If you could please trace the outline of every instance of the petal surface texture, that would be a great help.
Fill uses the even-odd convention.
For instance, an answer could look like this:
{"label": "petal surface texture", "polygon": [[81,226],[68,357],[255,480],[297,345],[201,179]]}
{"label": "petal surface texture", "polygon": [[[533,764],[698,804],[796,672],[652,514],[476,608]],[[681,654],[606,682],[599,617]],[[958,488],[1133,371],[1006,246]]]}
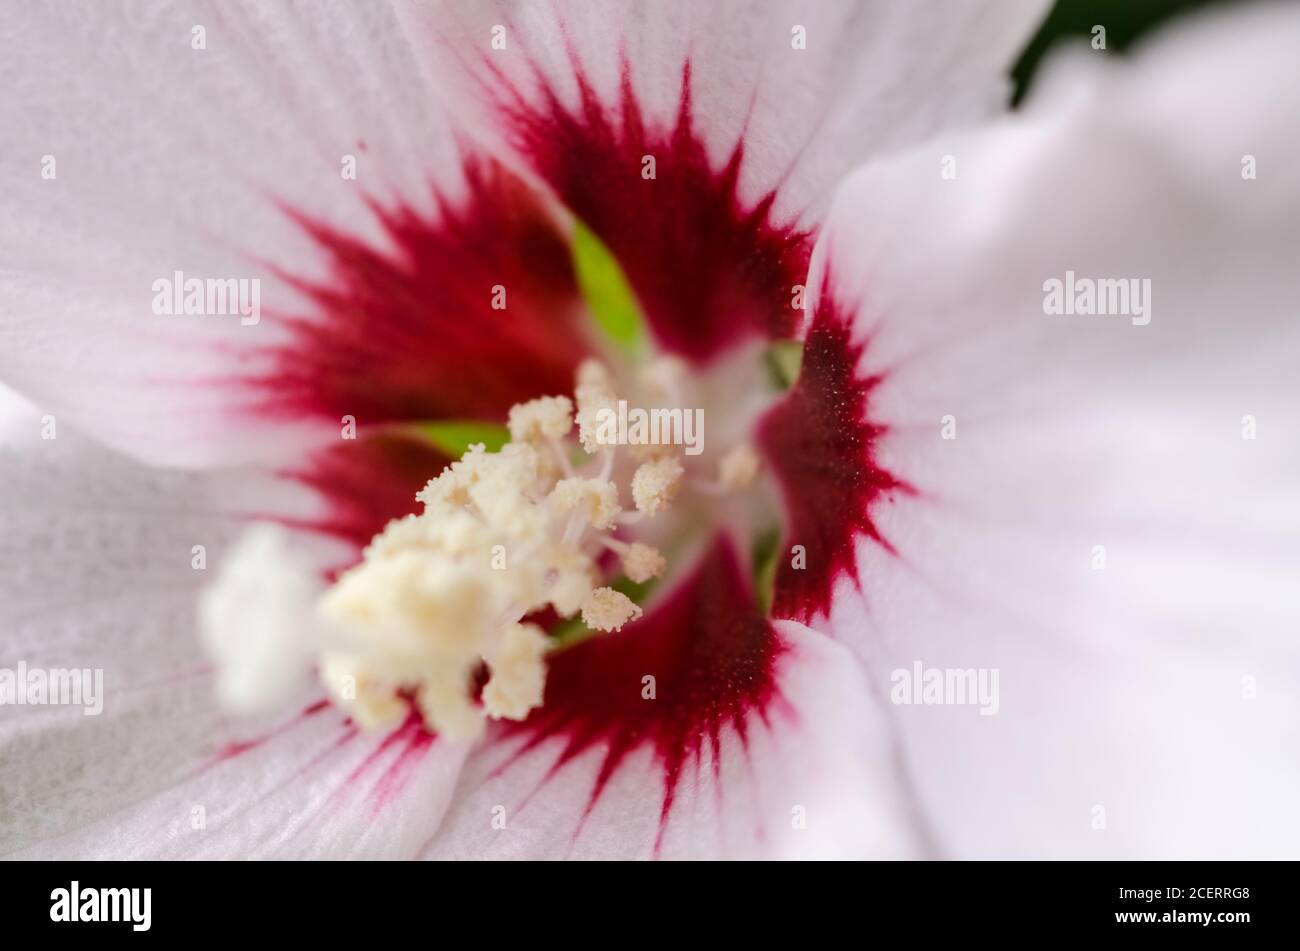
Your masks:
{"label": "petal surface texture", "polygon": [[466,4],[453,1],[403,9],[413,44],[425,53],[432,93],[492,151],[546,182],[569,210],[606,243],[622,264],[660,345],[698,362],[706,362],[749,336],[787,337],[793,335],[813,232],[836,182],[856,162],[986,114],[1005,101],[1005,70],[1044,6],[1035,2],[962,5],[890,2],[805,4],[754,2],[640,4],[632,2]]}
{"label": "petal surface texture", "polygon": [[[152,462],[225,466],[246,458],[283,460],[320,439],[337,438],[338,418],[321,420],[343,396],[306,403],[297,380],[311,370],[337,392],[340,358],[326,344],[347,340],[353,378],[378,380],[377,366],[392,371],[385,389],[351,411],[363,426],[400,408],[423,411],[431,399],[412,396],[408,369],[393,353],[409,346],[410,324],[425,320],[424,353],[440,327],[429,315],[456,305],[463,284],[445,284],[438,296],[410,272],[410,262],[441,260],[437,243],[408,240],[411,220],[443,221],[445,210],[473,203],[474,185],[442,112],[426,94],[420,70],[390,3],[133,3],[125,16],[116,8],[59,2],[26,9],[0,26],[6,94],[0,112],[8,144],[1,159],[5,227],[1,235],[0,379],[66,418],[83,419],[94,436]],[[259,280],[258,317],[161,314],[155,281]],[[388,307],[375,313],[366,347],[342,328],[317,332],[315,349],[304,346],[303,320],[345,320],[355,335],[358,310],[372,305],[378,284],[389,290]],[[279,356],[291,342],[306,352],[287,372]],[[512,274],[506,259],[502,276],[484,283],[482,299]],[[251,384],[278,375],[277,389]],[[328,278],[335,293],[323,298],[319,284]],[[356,266],[340,281],[339,268],[348,261]],[[398,296],[424,296],[396,307]],[[443,232],[465,223],[452,216]]]}
{"label": "petal surface texture", "polygon": [[[876,698],[864,689],[863,673],[849,651],[826,636],[792,622],[778,622],[764,641],[779,653],[764,672],[754,645],[729,643],[731,658],[709,658],[709,647],[648,647],[644,642],[674,617],[653,617],[552,663],[549,704],[531,721],[478,752],[466,764],[451,812],[422,854],[432,858],[558,858],[609,859],[753,857],[831,858],[864,855],[899,858],[920,855],[925,840],[898,779],[891,741]],[[716,644],[744,620],[724,621],[705,612]],[[698,624],[685,624],[682,634],[709,639]],[[766,694],[760,702],[749,691],[756,688]]]}
{"label": "petal surface texture", "polygon": [[[1172,28],[1126,62],[1102,61],[1084,49],[1056,60],[1023,111],[977,134],[959,135],[863,168],[841,190],[813,264],[820,333],[851,337],[868,420],[852,438],[871,441],[874,466],[910,488],[880,496],[866,523],[839,525],[856,536],[856,569],[839,571],[829,628],[864,661],[888,704],[906,769],[942,854],[965,857],[1254,857],[1295,855],[1300,837],[1292,806],[1300,783],[1296,750],[1300,558],[1299,431],[1300,275],[1300,180],[1294,107],[1300,96],[1292,46],[1300,24],[1295,8],[1267,7]],[[1136,279],[1150,310],[1115,316],[1049,313],[1051,283],[1069,272],[1077,279]],[[927,705],[909,679],[916,666],[999,673],[996,703]],[[811,544],[843,545],[833,523],[815,523]],[[942,175],[947,157],[955,158],[956,178]]]}
{"label": "petal surface texture", "polygon": [[[389,518],[414,508],[412,492],[446,460],[390,426],[439,419],[499,420],[513,402],[561,390],[587,348],[568,250],[570,214],[587,224],[619,258],[661,343],[703,363],[746,336],[791,336],[803,315],[792,303],[835,181],[856,162],[984,115],[1001,101],[1006,66],[1044,6],[1041,2],[970,4],[955,12],[938,3],[514,4],[441,6],[321,3],[149,4],[103,23],[79,3],[49,3],[1,23],[4,127],[0,377],[58,420],[57,440],[39,440],[40,419],[28,420],[9,472],[5,658],[104,667],[109,694],[102,719],[32,708],[4,725],[5,756],[32,779],[2,788],[0,850],[52,855],[192,855],[501,854],[913,854],[922,835],[906,813],[879,711],[857,664],[823,634],[758,615],[739,559],[725,552],[625,638],[583,645],[555,660],[553,706],[477,754],[456,812],[466,824],[435,833],[465,752],[409,728],[364,738],[314,701],[250,737],[234,732],[210,702],[212,679],[194,645],[192,546],[205,543],[212,566],[250,518],[270,518],[337,543],[321,560],[337,569]],[[258,319],[158,313],[158,280],[258,279]],[[524,835],[484,839],[498,798]],[[203,478],[138,468],[116,450],[151,463],[214,470]],[[485,61],[499,19],[514,60]],[[266,463],[290,479],[254,478],[232,466]],[[659,700],[643,701],[641,677],[660,672]],[[340,424],[353,416],[361,438],[340,444]],[[491,305],[498,285],[510,296],[503,315]],[[484,80],[505,97],[485,109]],[[588,678],[625,677],[593,691]]]}
{"label": "petal surface texture", "polygon": [[[438,824],[466,751],[410,727],[386,734],[359,734],[304,681],[288,692],[289,712],[265,720],[233,721],[217,707],[211,666],[201,654],[195,630],[195,600],[249,520],[273,507],[279,517],[315,518],[316,502],[290,483],[229,469],[201,474],[149,470],[58,425],[47,440],[48,421],[27,408],[4,416],[0,458],[0,632],[0,667],[102,671],[99,713],[86,716],[81,705],[5,705],[0,708],[0,855],[61,858],[409,857]],[[341,553],[322,548],[323,565]]]}

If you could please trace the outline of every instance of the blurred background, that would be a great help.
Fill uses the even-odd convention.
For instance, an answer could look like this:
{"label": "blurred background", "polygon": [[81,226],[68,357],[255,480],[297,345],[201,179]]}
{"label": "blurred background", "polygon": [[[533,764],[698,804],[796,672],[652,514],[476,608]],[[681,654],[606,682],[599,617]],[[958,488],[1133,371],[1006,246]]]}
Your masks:
{"label": "blurred background", "polygon": [[1152,30],[1177,17],[1209,7],[1225,7],[1242,0],[1058,0],[1036,35],[1025,48],[1012,73],[1015,84],[1014,101],[1018,103],[1032,86],[1034,78],[1044,56],[1054,45],[1064,42],[1090,42],[1094,25],[1104,25],[1106,29],[1106,52],[1112,55],[1123,55],[1124,50]]}

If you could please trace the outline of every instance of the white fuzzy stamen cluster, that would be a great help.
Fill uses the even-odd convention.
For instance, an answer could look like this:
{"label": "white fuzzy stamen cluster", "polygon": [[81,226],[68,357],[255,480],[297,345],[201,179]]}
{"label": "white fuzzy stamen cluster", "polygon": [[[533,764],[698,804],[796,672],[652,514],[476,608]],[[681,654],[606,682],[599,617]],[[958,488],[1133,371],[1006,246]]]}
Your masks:
{"label": "white fuzzy stamen cluster", "polygon": [[[641,617],[643,608],[604,582],[601,557],[612,551],[629,581],[643,585],[666,572],[666,559],[655,547],[617,537],[627,526],[670,510],[683,486],[708,496],[742,489],[755,479],[759,463],[754,451],[742,443],[720,460],[717,481],[686,476],[680,446],[635,447],[620,467],[619,448],[597,440],[597,413],[617,404],[614,380],[604,365],[588,360],[578,370],[574,398],[546,396],[511,407],[508,419],[511,441],[496,453],[476,444],[417,493],[424,511],[391,521],[364,550],[362,560],[323,593],[316,571],[289,558],[282,534],[267,529],[249,535],[202,601],[204,639],[218,664],[223,698],[236,710],[261,710],[313,667],[331,697],[363,727],[391,727],[415,707],[430,729],[450,738],[473,738],[490,718],[522,719],[543,702],[547,652],[557,643],[527,618],[548,608],[564,619],[579,617],[592,632],[612,632]],[[682,366],[668,358],[650,364],[642,384],[677,400],[682,383]],[[575,422],[577,442],[592,457],[576,468]],[[620,493],[631,498],[635,511],[623,511]],[[475,690],[484,669],[488,676],[480,692]]]}
{"label": "white fuzzy stamen cluster", "polygon": [[[612,381],[605,367],[590,361],[580,369],[575,393],[580,440],[589,453],[601,452],[598,474],[564,475],[565,440],[573,426],[573,404],[564,396],[546,397],[514,406],[508,415],[512,440],[497,453],[475,445],[418,493],[424,512],[392,521],[365,549],[362,562],[342,575],[320,604],[326,618],[349,635],[350,649],[332,650],[320,660],[321,677],[332,696],[366,726],[393,722],[413,699],[430,728],[453,738],[473,737],[482,729],[484,717],[522,719],[542,701],[548,640],[543,631],[522,619],[549,607],[563,618],[579,614],[592,631],[615,631],[641,615],[641,608],[622,593],[602,585],[597,560],[603,545],[619,550],[627,577],[641,583],[663,572],[666,560],[651,545],[622,543],[608,534],[617,528],[621,511],[618,486],[609,478],[615,449],[594,443],[594,413],[615,401]],[[648,517],[666,510],[681,480],[682,466],[675,458],[643,464],[633,478],[632,494],[639,510]],[[484,663],[489,675],[478,703],[473,696],[474,677]]]}
{"label": "white fuzzy stamen cluster", "polygon": [[636,509],[648,516],[654,516],[667,508],[675,498],[679,490],[684,472],[682,464],[676,457],[669,456],[643,463],[634,474],[631,487]]}

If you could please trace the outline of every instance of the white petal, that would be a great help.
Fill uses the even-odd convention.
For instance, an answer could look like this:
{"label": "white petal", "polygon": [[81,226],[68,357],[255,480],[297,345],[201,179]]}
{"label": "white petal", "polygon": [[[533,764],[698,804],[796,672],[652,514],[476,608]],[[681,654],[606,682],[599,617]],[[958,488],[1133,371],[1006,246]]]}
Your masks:
{"label": "white petal", "polygon": [[[888,690],[892,671],[913,666],[1000,669],[1000,712],[984,717],[973,706],[894,706],[891,713],[922,803],[945,853],[960,856],[1282,856],[1300,847],[1294,803],[1300,784],[1294,737],[1300,670],[1300,562],[1299,323],[1300,178],[1295,163],[1300,82],[1292,55],[1300,17],[1280,6],[1210,21],[1170,36],[1126,65],[1082,54],[1058,64],[1026,111],[981,134],[954,138],[862,170],[841,193],[814,265],[838,307],[856,311],[856,336],[866,344],[860,373],[882,375],[869,414],[887,429],[877,449],[884,466],[916,490],[880,510],[877,523],[897,554],[865,542],[860,549],[861,594],[841,589],[831,619]],[[1044,314],[1044,284],[1069,270],[1081,277],[1151,279],[1151,321]],[[956,156],[958,178],[941,179],[941,156]],[[1245,155],[1258,159],[1258,179],[1242,178]],[[1257,439],[1243,438],[1246,416],[1257,420]],[[943,439],[944,417],[955,418],[956,438]]]}
{"label": "white petal", "polygon": [[[453,807],[423,854],[433,858],[704,858],[766,856],[817,858],[858,856],[903,857],[918,854],[924,840],[895,776],[893,755],[876,700],[865,685],[861,669],[844,647],[801,625],[780,621],[778,632],[791,649],[778,660],[777,681],[784,701],[745,716],[745,740],[732,728],[723,731],[716,760],[707,737],[702,741],[700,758],[684,763],[666,821],[662,819],[665,785],[664,769],[648,745],[635,750],[621,763],[586,813],[607,751],[604,744],[557,766],[568,740],[556,737],[525,751],[515,739],[491,745],[469,760]],[[658,689],[669,692],[674,686],[665,680]]]}
{"label": "white petal", "polygon": [[[739,141],[746,143],[738,194],[747,208],[780,185],[775,219],[784,223],[809,212],[802,225],[815,224],[837,179],[857,161],[916,141],[936,130],[983,115],[1005,101],[1007,68],[1047,5],[1039,0],[959,4],[890,0],[788,3],[777,0],[729,0],[707,4],[684,0],[647,4],[626,0],[551,3],[447,1],[407,7],[413,35],[427,42],[433,85],[463,120],[506,149],[511,137],[491,103],[511,103],[516,90],[533,109],[543,105],[547,88],[571,111],[580,113],[578,76],[588,83],[612,118],[618,114],[624,63],[646,125],[671,130],[679,114],[685,66],[689,58],[694,121],[715,168],[724,165]],[[632,156],[631,179],[639,176],[641,156]]]}
{"label": "white petal", "polygon": [[[0,103],[6,143],[0,161],[5,210],[1,236],[0,378],[54,412],[87,421],[96,436],[147,458],[185,464],[228,462],[237,454],[283,459],[314,432],[308,426],[280,432],[247,423],[248,408],[266,394],[230,382],[259,372],[258,352],[282,339],[284,316],[304,309],[280,273],[315,277],[326,262],[284,207],[378,240],[377,223],[364,202],[400,196],[408,208],[429,210],[432,181],[454,194],[460,166],[439,110],[423,95],[419,72],[388,4],[175,2],[143,5],[127,16],[108,6],[68,2],[26,7],[0,25],[0,81],[9,92]],[[246,326],[239,317],[156,316],[153,283],[180,270],[188,278],[261,280],[261,321]],[[341,174],[349,155],[357,160],[355,180]]]}
{"label": "white petal", "polygon": [[450,794],[465,749],[426,740],[415,730],[389,737],[355,735],[330,709],[302,716],[292,704],[274,728],[258,722],[232,722],[217,709],[215,685],[195,633],[196,594],[216,573],[249,512],[305,517],[313,513],[307,501],[280,483],[231,470],[198,475],[144,469],[56,425],[54,439],[41,439],[42,420],[29,412],[5,416],[0,432],[0,659],[4,668],[99,668],[103,675],[102,714],[87,717],[80,706],[2,706],[0,715],[0,854],[73,857],[329,855],[407,856],[432,833]]}
{"label": "white petal", "polygon": [[[331,709],[299,715],[271,729],[261,742],[206,748],[207,756],[179,762],[169,744],[184,743],[193,752],[200,716],[186,716],[187,732],[162,728],[169,712],[161,708],[150,721],[93,737],[85,731],[78,735],[16,748],[12,765],[27,774],[22,788],[9,790],[20,818],[26,809],[45,820],[87,822],[68,832],[33,842],[29,831],[16,839],[15,858],[133,859],[138,858],[287,859],[410,858],[436,827],[447,805],[467,748],[408,730],[389,736],[356,733]],[[154,787],[145,796],[137,786],[146,770]],[[60,810],[53,818],[41,814],[51,807]],[[10,852],[7,836],[0,851]]]}

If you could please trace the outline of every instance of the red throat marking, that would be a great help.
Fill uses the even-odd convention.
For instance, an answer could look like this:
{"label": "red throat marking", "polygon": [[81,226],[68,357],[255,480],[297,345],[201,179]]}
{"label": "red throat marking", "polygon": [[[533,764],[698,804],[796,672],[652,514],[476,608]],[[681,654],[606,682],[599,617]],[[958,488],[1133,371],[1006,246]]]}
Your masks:
{"label": "red throat marking", "polygon": [[[289,319],[295,339],[277,354],[274,373],[257,380],[268,416],[333,420],[352,414],[363,434],[368,424],[463,418],[503,421],[510,405],[542,395],[571,392],[574,369],[588,348],[567,241],[540,200],[519,180],[492,163],[468,161],[466,202],[429,221],[408,210],[376,210],[396,250],[388,254],[298,215],[332,264],[332,277],[322,285],[296,281],[315,313]],[[671,129],[647,129],[625,74],[616,123],[579,70],[580,110],[570,113],[549,93],[541,111],[503,105],[523,150],[558,195],[611,249],[629,277],[660,345],[700,365],[744,338],[789,338],[803,313],[793,307],[792,289],[805,280],[812,237],[769,222],[774,194],[745,209],[736,195],[744,148],[738,143],[724,167],[714,170],[693,127],[688,66],[676,122]],[[758,611],[746,571],[730,545],[720,537],[700,564],[641,620],[552,657],[543,705],[526,721],[501,731],[521,743],[505,770],[554,737],[564,741],[551,772],[592,749],[604,750],[583,817],[591,812],[611,778],[634,751],[648,747],[663,774],[657,853],[687,766],[707,760],[718,770],[724,735],[734,734],[744,748],[755,721],[769,726],[773,711],[793,716],[776,683],[779,660],[791,647]],[[870,508],[882,495],[904,486],[874,465],[874,443],[881,431],[866,421],[867,399],[875,382],[856,376],[861,347],[852,340],[846,315],[825,298],[806,343],[802,374],[794,390],[761,422],[760,445],[782,488],[789,519],[786,543],[806,546],[808,568],[795,572],[784,558],[776,587],[775,615],[806,620],[826,611],[835,579],[853,573],[853,544],[862,534],[877,538]],[[297,476],[328,500],[331,515],[312,527],[363,546],[388,520],[417,510],[414,492],[446,462],[437,452],[380,436],[345,443],[305,462]],[[511,304],[505,313],[490,309],[491,288],[506,285]],[[641,158],[656,155],[656,181],[641,179]],[[656,677],[656,700],[641,697],[645,676]]]}

